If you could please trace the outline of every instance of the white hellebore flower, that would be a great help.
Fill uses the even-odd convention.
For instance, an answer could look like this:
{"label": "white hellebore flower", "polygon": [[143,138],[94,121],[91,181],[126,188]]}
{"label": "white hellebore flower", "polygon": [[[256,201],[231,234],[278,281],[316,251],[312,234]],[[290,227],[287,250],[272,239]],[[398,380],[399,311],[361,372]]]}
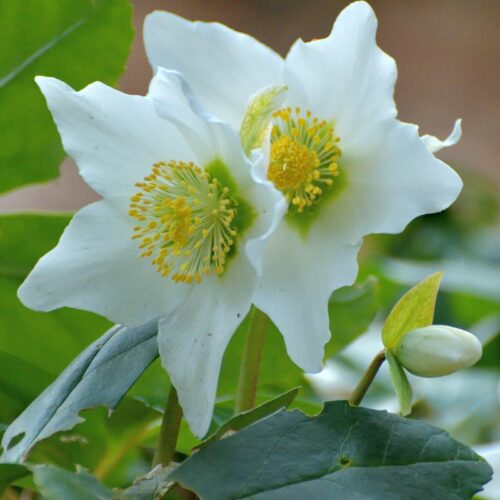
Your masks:
{"label": "white hellebore flower", "polygon": [[321,369],[324,345],[330,337],[327,303],[333,290],[353,282],[357,274],[357,254],[364,236],[371,233],[399,233],[414,217],[446,209],[459,195],[462,185],[458,174],[430,153],[459,140],[460,122],[446,143],[431,137],[419,138],[417,126],[399,122],[393,96],[397,72],[394,60],[377,47],[375,39],[377,20],[370,6],[364,2],[355,2],[339,15],[328,38],[306,43],[299,39],[284,59],[254,39],[216,23],[191,22],[167,12],[153,12],[145,21],[145,46],[151,63],[155,69],[161,66],[182,72],[209,112],[240,128],[252,95],[272,83],[288,86],[287,102],[274,114],[267,175],[286,196],[289,203],[288,213],[266,248],[262,276],[254,300],[255,304],[268,314],[283,334],[291,358],[306,371],[315,372]]}
{"label": "white hellebore flower", "polygon": [[201,437],[207,431],[211,418],[222,356],[232,334],[248,312],[256,284],[263,244],[286,210],[284,198],[265,177],[261,158],[252,163],[243,153],[238,136],[228,125],[201,114],[179,76],[159,71],[151,84],[156,103],[173,117],[171,121],[158,117],[151,97],[129,96],[97,82],[78,92],[57,79],[38,77],[37,82],[46,98],[66,150],[77,161],[82,178],[104,198],[77,212],[55,248],[41,259],[19,290],[19,298],[30,308],[47,311],[66,306],[92,311],[127,326],[135,326],[159,318],[158,342],[162,362],[178,392],[180,403],[193,431]]}
{"label": "white hellebore flower", "polygon": [[400,363],[408,370],[416,375],[423,377],[438,377],[450,374],[458,370],[472,366],[482,357],[482,347],[480,342],[475,336],[468,332],[457,328],[441,325],[431,325],[431,326],[415,329],[406,334],[395,349],[395,354]]}

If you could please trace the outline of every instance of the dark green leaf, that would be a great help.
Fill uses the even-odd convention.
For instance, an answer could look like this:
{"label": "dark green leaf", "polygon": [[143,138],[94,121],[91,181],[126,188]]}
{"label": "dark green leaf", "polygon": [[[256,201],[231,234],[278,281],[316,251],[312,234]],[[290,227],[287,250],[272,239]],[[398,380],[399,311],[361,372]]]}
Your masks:
{"label": "dark green leaf", "polygon": [[32,473],[26,466],[20,464],[14,463],[0,463],[0,496],[1,496],[6,487],[13,482]]}
{"label": "dark green leaf", "polygon": [[3,451],[2,461],[17,461],[24,460],[32,447],[39,441],[48,437],[59,431],[70,429],[83,420],[78,413],[84,409],[104,405],[113,409],[139,376],[158,355],[158,349],[156,340],[157,326],[155,321],[141,327],[131,328],[117,326],[108,331],[105,335],[92,344],[62,373],[60,377],[39,396],[9,427],[2,438]]}
{"label": "dark green leaf", "polygon": [[214,440],[220,439],[222,437],[229,431],[238,431],[259,420],[270,414],[275,412],[281,408],[288,408],[296,397],[301,387],[297,387],[248,411],[239,414],[233,417],[220,426],[203,444],[204,445]]}
{"label": "dark green leaf", "polygon": [[491,478],[492,471],[488,464],[470,449],[454,440],[445,432],[422,422],[409,420],[385,412],[350,406],[347,402],[338,401],[326,404],[323,412],[316,417],[309,417],[296,410],[291,412],[282,410],[225,439],[211,443],[179,466],[170,477],[207,500],[220,500],[240,498],[297,500],[306,498],[337,499],[341,498],[390,500],[431,498],[435,500],[468,499]]}
{"label": "dark green leaf", "polygon": [[26,1],[4,1],[0,3],[0,119],[2,134],[2,147],[0,151],[0,169],[2,173],[0,184],[0,192],[28,183],[44,181],[57,176],[59,165],[64,156],[59,137],[42,95],[34,81],[35,75],[54,76],[78,89],[95,80],[114,84],[123,71],[133,36],[131,21],[131,6],[129,0],[30,0]]}
{"label": "dark green leaf", "polygon": [[103,500],[112,499],[114,496],[113,492],[100,483],[96,478],[84,471],[74,473],[52,465],[41,465],[34,467],[33,473],[35,482],[44,498],[48,500]]}

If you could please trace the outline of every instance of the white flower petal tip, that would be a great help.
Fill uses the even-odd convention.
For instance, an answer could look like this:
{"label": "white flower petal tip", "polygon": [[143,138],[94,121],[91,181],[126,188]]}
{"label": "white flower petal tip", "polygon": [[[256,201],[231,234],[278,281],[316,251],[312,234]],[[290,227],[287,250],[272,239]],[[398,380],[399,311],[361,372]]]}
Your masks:
{"label": "white flower petal tip", "polygon": [[256,276],[252,266],[243,258],[238,265],[232,264],[228,268],[223,281],[215,277],[193,289],[185,301],[171,313],[160,320],[158,342],[162,363],[178,393],[179,401],[191,429],[199,438],[206,434],[211,421],[216,394],[221,362],[228,343],[236,329],[250,309],[251,295],[256,283]]}
{"label": "white flower petal tip", "polygon": [[454,124],[453,130],[449,136],[445,140],[441,140],[434,136],[430,135],[425,135],[421,137],[421,139],[431,153],[435,153],[439,151],[444,148],[450,147],[458,143],[461,138],[462,134],[462,119],[457,119]]}
{"label": "white flower petal tip", "polygon": [[395,355],[402,365],[413,374],[423,377],[438,377],[450,374],[461,369],[471,367],[482,357],[482,347],[480,342],[475,336],[468,332],[457,328],[441,325],[433,325],[427,327],[416,329],[406,334],[395,349]]}

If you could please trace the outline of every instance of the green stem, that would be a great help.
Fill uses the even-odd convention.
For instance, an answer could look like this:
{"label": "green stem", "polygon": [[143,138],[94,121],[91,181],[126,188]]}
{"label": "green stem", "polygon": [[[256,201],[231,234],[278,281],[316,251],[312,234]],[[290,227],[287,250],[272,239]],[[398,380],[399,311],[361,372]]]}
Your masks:
{"label": "green stem", "polygon": [[153,461],[153,466],[160,464],[167,465],[171,462],[174,456],[178,436],[182,417],[182,410],[179,404],[177,392],[172,385],[163,416],[161,425],[159,438]]}
{"label": "green stem", "polygon": [[375,357],[370,364],[368,368],[364,374],[362,378],[354,390],[348,403],[354,406],[358,406],[362,400],[375,377],[379,369],[385,360],[386,358],[385,350],[381,350]]}
{"label": "green stem", "polygon": [[235,413],[239,413],[251,409],[255,406],[256,394],[260,364],[269,320],[266,314],[261,311],[254,306],[251,311],[249,324],[240,371],[237,390],[235,408]]}

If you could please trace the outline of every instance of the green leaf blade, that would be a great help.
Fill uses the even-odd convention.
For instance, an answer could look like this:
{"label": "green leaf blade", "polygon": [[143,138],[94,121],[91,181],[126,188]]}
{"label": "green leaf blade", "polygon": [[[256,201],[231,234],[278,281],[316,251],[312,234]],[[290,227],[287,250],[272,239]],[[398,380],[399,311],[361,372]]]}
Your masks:
{"label": "green leaf blade", "polygon": [[382,331],[382,339],[386,348],[393,349],[399,342],[402,337],[411,330],[431,325],[433,321],[435,305],[440,282],[442,278],[442,273],[438,272],[430,276],[405,293],[392,309],[384,324]]}
{"label": "green leaf blade", "polygon": [[243,412],[235,416],[223,424],[208,438],[201,444],[203,446],[210,442],[222,438],[228,431],[238,431],[244,428],[258,420],[263,418],[277,411],[282,408],[288,408],[296,398],[301,387],[297,387],[290,390],[285,393],[262,404],[257,406],[249,411]]}
{"label": "green leaf blade", "polygon": [[333,499],[344,498],[363,499],[367,498],[388,499],[415,498],[415,491],[422,498],[444,499],[455,498],[469,498],[491,478],[491,467],[469,448],[452,439],[446,432],[422,422],[404,419],[384,412],[349,406],[347,402],[337,401],[326,404],[322,413],[316,417],[308,417],[298,411],[287,412],[282,410],[225,439],[210,444],[181,464],[170,477],[207,500],[223,500],[232,498],[279,499],[312,498]]}
{"label": "green leaf blade", "polygon": [[75,500],[87,500],[91,499],[102,500],[110,500],[115,497],[114,493],[102,484],[93,476],[84,471],[74,473],[52,465],[39,465],[34,468],[33,474],[35,483],[38,487],[44,498],[51,500],[58,500],[62,499]]}

